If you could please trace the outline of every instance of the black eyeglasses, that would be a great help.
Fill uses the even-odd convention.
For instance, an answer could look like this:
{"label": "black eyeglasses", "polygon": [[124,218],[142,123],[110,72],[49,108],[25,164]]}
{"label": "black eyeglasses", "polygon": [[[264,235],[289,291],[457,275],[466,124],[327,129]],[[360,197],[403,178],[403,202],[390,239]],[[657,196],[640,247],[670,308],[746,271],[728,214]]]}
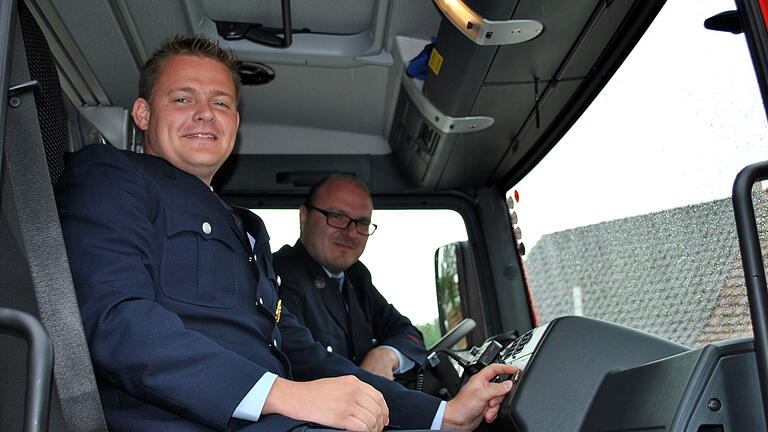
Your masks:
{"label": "black eyeglasses", "polygon": [[324,215],[326,218],[327,225],[339,229],[347,229],[351,223],[355,222],[355,231],[359,234],[365,236],[370,236],[376,231],[377,225],[361,219],[353,219],[343,214],[335,212],[324,210],[308,204],[304,205],[311,210],[315,210]]}

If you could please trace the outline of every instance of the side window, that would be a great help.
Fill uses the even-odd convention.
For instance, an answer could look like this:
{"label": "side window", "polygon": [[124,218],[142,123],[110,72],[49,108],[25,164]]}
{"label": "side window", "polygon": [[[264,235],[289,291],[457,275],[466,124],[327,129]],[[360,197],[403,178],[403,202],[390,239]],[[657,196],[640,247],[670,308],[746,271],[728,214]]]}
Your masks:
{"label": "side window", "polygon": [[[426,346],[431,346],[441,335],[441,329],[445,330],[445,323],[440,321],[438,306],[435,271],[435,254],[441,246],[467,241],[467,231],[462,217],[454,210],[374,210],[371,221],[379,226],[377,231],[369,237],[365,251],[360,259],[370,270],[374,284],[384,297],[397,308],[400,313],[408,317],[424,334]],[[270,235],[270,245],[274,253],[285,244],[293,245],[299,237],[299,219],[297,210],[274,210],[256,209],[256,213],[264,220]]]}
{"label": "side window", "polygon": [[459,241],[442,246],[435,252],[435,271],[440,332],[444,335],[449,330],[455,327],[464,319],[470,318],[475,322],[476,328],[454,346],[458,349],[464,349],[474,346],[480,346],[485,338],[484,328],[485,328],[475,264],[469,242],[465,241]]}
{"label": "side window", "polygon": [[[628,325],[693,347],[718,340],[752,335],[730,196],[735,175],[746,165],[767,159],[765,116],[744,37],[704,30],[703,20],[729,7],[727,2],[709,1],[705,2],[668,2],[639,44],[600,95],[554,150],[514,188],[522,197],[515,209],[528,253],[523,257],[527,280],[542,323],[562,315],[585,315]],[[765,191],[754,189],[759,226],[768,220]]]}

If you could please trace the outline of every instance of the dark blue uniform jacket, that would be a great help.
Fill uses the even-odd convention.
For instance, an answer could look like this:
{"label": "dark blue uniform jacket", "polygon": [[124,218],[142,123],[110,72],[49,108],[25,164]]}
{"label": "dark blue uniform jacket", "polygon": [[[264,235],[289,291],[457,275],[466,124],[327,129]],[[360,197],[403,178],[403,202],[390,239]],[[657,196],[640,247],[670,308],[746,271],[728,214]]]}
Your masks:
{"label": "dark blue uniform jacket", "polygon": [[371,280],[371,275],[367,268],[359,261],[345,271],[344,285],[351,295],[346,307],[339,290],[331,284],[321,265],[312,258],[301,243],[297,242],[293,247],[285,246],[273,255],[275,270],[281,277],[281,297],[298,320],[310,330],[314,338],[329,350],[347,358],[359,365],[370,349],[382,345],[391,346],[422,367],[426,360],[426,352],[421,332],[378,292]]}
{"label": "dark blue uniform jacket", "polygon": [[248,211],[239,211],[248,232],[257,240],[253,252],[227,210],[204,182],[157,157],[120,151],[105,145],[90,145],[73,156],[57,189],[57,202],[84,326],[110,431],[166,430],[170,431],[231,430],[245,427],[249,431],[286,431],[302,423],[279,415],[264,415],[256,424],[230,418],[235,408],[266,371],[297,381],[352,374],[371,384],[384,394],[390,409],[390,424],[406,428],[428,428],[440,401],[430,396],[404,390],[401,386],[359,370],[344,358],[327,353],[325,347],[313,341],[309,332],[283,307],[278,326],[276,315],[279,294],[266,231],[260,218]]}

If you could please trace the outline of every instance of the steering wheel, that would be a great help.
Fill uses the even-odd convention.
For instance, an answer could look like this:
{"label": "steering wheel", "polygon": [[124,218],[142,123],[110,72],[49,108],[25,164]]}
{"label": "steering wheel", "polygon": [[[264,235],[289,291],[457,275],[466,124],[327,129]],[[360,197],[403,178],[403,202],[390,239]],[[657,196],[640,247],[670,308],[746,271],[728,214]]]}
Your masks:
{"label": "steering wheel", "polygon": [[435,352],[451,348],[476,327],[476,322],[470,318],[465,318],[454,327],[451,329],[428,349],[427,357]]}
{"label": "steering wheel", "polygon": [[457,394],[459,390],[459,376],[457,370],[448,362],[441,362],[436,353],[442,350],[447,350],[451,348],[476,327],[476,322],[470,318],[466,318],[451,329],[427,350],[427,361],[425,365],[423,374],[420,378],[421,384],[416,387],[425,392],[439,397],[445,400],[449,400]]}

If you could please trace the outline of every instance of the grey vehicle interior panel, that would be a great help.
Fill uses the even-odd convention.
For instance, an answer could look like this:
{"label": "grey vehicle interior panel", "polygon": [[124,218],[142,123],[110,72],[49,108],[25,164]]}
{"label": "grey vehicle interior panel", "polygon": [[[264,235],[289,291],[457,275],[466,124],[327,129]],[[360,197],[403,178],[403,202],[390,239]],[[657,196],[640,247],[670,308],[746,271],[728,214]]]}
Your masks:
{"label": "grey vehicle interior panel", "polygon": [[[295,28],[310,28],[314,33],[353,34],[365,31],[369,27],[377,2],[373,0],[292,0],[291,5],[292,21]],[[202,8],[208,18],[213,20],[252,23],[259,23],[267,27],[278,28],[282,27],[282,15],[280,2],[265,0],[231,0],[223,4],[216,0],[187,1],[189,9],[194,5]]]}
{"label": "grey vehicle interior panel", "polygon": [[733,340],[713,344],[675,356],[633,368],[611,372],[606,376],[583,424],[581,431],[666,430],[697,432],[708,425],[711,429],[706,430],[747,431],[765,430],[765,420],[762,416],[755,358],[754,346],[751,340]]}
{"label": "grey vehicle interior panel", "polygon": [[[307,27],[317,33],[295,35],[295,46],[282,50],[260,46],[247,41],[233,41],[224,43],[234,49],[240,60],[264,63],[276,70],[276,79],[269,85],[243,89],[241,112],[241,127],[248,130],[248,142],[237,147],[237,152],[247,154],[265,154],[281,148],[283,153],[302,154],[308,149],[295,144],[299,137],[311,136],[312,131],[336,131],[338,142],[327,140],[333,148],[344,149],[352,144],[357,153],[389,153],[386,137],[394,108],[394,100],[385,103],[390,81],[401,73],[400,67],[393,67],[394,36],[404,36],[425,40],[436,34],[441,17],[429,0],[386,0],[359,2],[348,1],[349,8],[339,7],[336,2],[318,2],[293,0],[294,27]],[[137,93],[138,67],[163,39],[178,33],[205,32],[218,39],[213,20],[242,17],[259,22],[273,22],[280,13],[276,2],[231,2],[220,3],[198,0],[188,0],[183,2],[117,1],[108,4],[90,1],[74,3],[70,0],[34,0],[45,22],[50,22],[52,39],[61,41],[61,49],[54,48],[57,60],[68,73],[64,81],[65,89],[75,105],[131,107]],[[83,60],[66,58],[79,51]],[[312,150],[310,145],[310,153],[328,152],[328,148]],[[309,131],[304,135],[296,135],[295,130]],[[269,101],[260,104],[248,101]]]}
{"label": "grey vehicle interior panel", "polygon": [[501,350],[498,361],[517,366],[520,370],[517,386],[503,400],[498,421],[503,430],[526,431],[548,430],[594,432],[665,430],[692,432],[765,430],[758,382],[753,339],[736,339],[714,343],[692,350],[664,339],[622,326],[586,317],[571,316],[558,318],[525,334]]}
{"label": "grey vehicle interior panel", "polygon": [[502,422],[515,430],[546,431],[576,431],[589,411],[591,401],[598,393],[602,379],[611,370],[633,367],[685,352],[687,347],[632,329],[602,321],[583,317],[570,316],[556,319],[545,326],[534,329],[529,342],[521,350],[501,352],[501,361],[521,367],[523,371],[518,384],[505,399],[501,407]]}
{"label": "grey vehicle interior panel", "polygon": [[403,180],[399,173],[400,168],[390,155],[380,156],[373,155],[364,157],[349,155],[336,155],[333,165],[323,163],[324,157],[315,155],[286,156],[283,164],[280,157],[264,158],[253,155],[237,155],[223,165],[218,176],[213,181],[215,188],[225,194],[235,194],[254,191],[253,184],[255,178],[265,191],[280,192],[292,192],[303,195],[311,184],[304,181],[295,182],[294,178],[298,175],[302,179],[301,173],[312,173],[314,180],[319,180],[322,176],[334,171],[353,173],[366,183],[367,187],[374,193],[379,194],[405,190],[417,190],[419,186]]}

